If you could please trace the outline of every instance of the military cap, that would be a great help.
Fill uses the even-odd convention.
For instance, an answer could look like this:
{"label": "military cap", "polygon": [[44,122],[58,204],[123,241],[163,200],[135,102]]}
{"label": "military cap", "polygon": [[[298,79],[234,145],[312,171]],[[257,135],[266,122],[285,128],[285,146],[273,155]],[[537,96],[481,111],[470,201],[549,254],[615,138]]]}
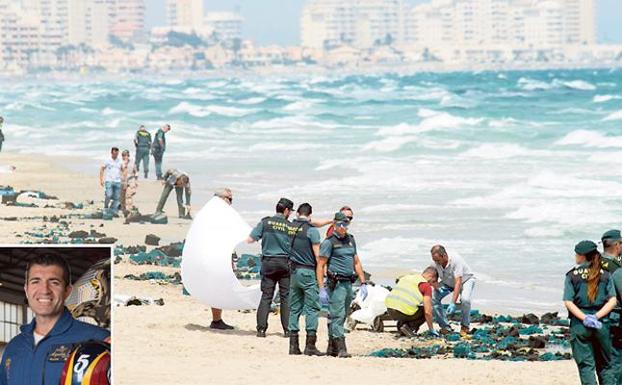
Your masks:
{"label": "military cap", "polygon": [[349,223],[349,220],[347,216],[341,212],[337,212],[334,216],[334,221],[337,222],[342,222]]}
{"label": "military cap", "polygon": [[602,235],[601,240],[603,241],[607,240],[618,241],[622,240],[622,238],[620,230],[614,229],[610,230],[609,230]]}
{"label": "military cap", "polygon": [[293,210],[294,204],[290,199],[285,198],[281,198],[278,202],[278,204],[290,209],[291,210]]}
{"label": "military cap", "polygon": [[585,255],[595,250],[597,250],[597,244],[589,240],[584,240],[575,245],[575,251],[576,253],[581,255]]}

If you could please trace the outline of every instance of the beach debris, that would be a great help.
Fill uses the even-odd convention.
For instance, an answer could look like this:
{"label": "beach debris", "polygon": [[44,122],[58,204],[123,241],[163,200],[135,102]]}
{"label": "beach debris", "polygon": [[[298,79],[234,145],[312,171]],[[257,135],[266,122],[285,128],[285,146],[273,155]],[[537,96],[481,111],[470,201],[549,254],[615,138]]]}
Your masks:
{"label": "beach debris", "polygon": [[161,298],[156,299],[149,297],[141,297],[122,295],[114,295],[114,303],[118,306],[135,306],[152,305],[163,306],[165,301]]}
{"label": "beach debris", "polygon": [[157,246],[159,245],[159,242],[161,238],[153,234],[149,234],[145,236],[145,241],[144,241],[146,245]]}
{"label": "beach debris", "polygon": [[167,216],[163,213],[156,213],[152,215],[150,219],[152,224],[168,224],[168,220]]}
{"label": "beach debris", "polygon": [[528,346],[531,348],[540,349],[545,347],[546,345],[546,338],[543,336],[530,336],[528,340]]}
{"label": "beach debris", "polygon": [[140,281],[153,280],[163,284],[168,284],[166,283],[175,284],[181,284],[181,276],[179,272],[168,275],[162,272],[158,271],[150,271],[141,274],[137,276],[133,274],[128,274],[124,276],[124,279],[136,280]]}
{"label": "beach debris", "polygon": [[170,257],[181,257],[182,255],[183,250],[184,242],[173,242],[168,245],[162,246],[157,249],[161,251]]}
{"label": "beach debris", "polygon": [[147,253],[145,252],[140,252],[136,254],[130,255],[129,259],[131,264],[144,265],[155,265],[162,266],[181,267],[181,258],[174,257],[170,257],[159,250],[155,249]]}
{"label": "beach debris", "polygon": [[69,238],[86,238],[90,235],[89,234],[87,231],[81,230],[76,230],[78,231],[73,231],[70,233],[68,235]]}
{"label": "beach debris", "polygon": [[93,229],[89,231],[89,236],[95,238],[101,238],[106,237],[106,234],[104,233],[100,233]]}
{"label": "beach debris", "polygon": [[117,238],[111,237],[101,237],[103,238],[99,238],[98,243],[101,244],[114,244],[117,240]]}
{"label": "beach debris", "polygon": [[523,315],[520,322],[526,324],[539,325],[540,322],[538,317],[534,314],[532,313],[528,313],[530,314]]}

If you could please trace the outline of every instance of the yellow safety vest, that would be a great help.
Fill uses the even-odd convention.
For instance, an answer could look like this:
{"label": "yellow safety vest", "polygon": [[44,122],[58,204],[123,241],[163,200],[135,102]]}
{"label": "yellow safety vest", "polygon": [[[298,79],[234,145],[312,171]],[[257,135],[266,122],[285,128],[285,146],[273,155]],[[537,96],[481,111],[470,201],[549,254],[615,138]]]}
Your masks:
{"label": "yellow safety vest", "polygon": [[419,306],[423,303],[423,295],[418,287],[419,284],[428,281],[420,274],[410,274],[400,278],[397,284],[388,295],[385,300],[385,307],[396,310],[406,315],[412,315],[417,311]]}

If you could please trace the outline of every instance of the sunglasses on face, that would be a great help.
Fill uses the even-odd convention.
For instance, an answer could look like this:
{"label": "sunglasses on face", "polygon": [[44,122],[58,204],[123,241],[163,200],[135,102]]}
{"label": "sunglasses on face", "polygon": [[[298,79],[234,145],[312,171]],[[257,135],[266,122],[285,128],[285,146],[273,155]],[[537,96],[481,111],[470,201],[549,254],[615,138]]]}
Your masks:
{"label": "sunglasses on face", "polygon": [[225,197],[223,198],[229,201],[229,203],[231,203],[233,202],[233,198],[231,197]]}

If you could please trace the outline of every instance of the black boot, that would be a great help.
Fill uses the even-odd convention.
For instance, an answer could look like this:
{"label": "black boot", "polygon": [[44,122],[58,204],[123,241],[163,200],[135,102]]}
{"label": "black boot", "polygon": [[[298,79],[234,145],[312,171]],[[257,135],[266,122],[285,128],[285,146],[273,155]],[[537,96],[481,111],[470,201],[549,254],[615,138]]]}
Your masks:
{"label": "black boot", "polygon": [[335,338],[335,343],[337,351],[337,357],[342,358],[350,358],[351,356],[347,351],[347,349],[345,341],[345,337],[341,337],[339,338]]}
{"label": "black boot", "polygon": [[324,356],[325,354],[319,351],[316,347],[317,336],[315,335],[307,335],[306,338],[306,342],[305,347],[304,354],[310,356]]}
{"label": "black boot", "polygon": [[300,351],[299,344],[299,338],[298,333],[292,332],[289,337],[289,354],[292,355],[300,355],[303,353]]}
{"label": "black boot", "polygon": [[337,355],[337,349],[335,345],[335,339],[331,337],[329,337],[327,350],[326,355],[334,357],[338,356]]}

